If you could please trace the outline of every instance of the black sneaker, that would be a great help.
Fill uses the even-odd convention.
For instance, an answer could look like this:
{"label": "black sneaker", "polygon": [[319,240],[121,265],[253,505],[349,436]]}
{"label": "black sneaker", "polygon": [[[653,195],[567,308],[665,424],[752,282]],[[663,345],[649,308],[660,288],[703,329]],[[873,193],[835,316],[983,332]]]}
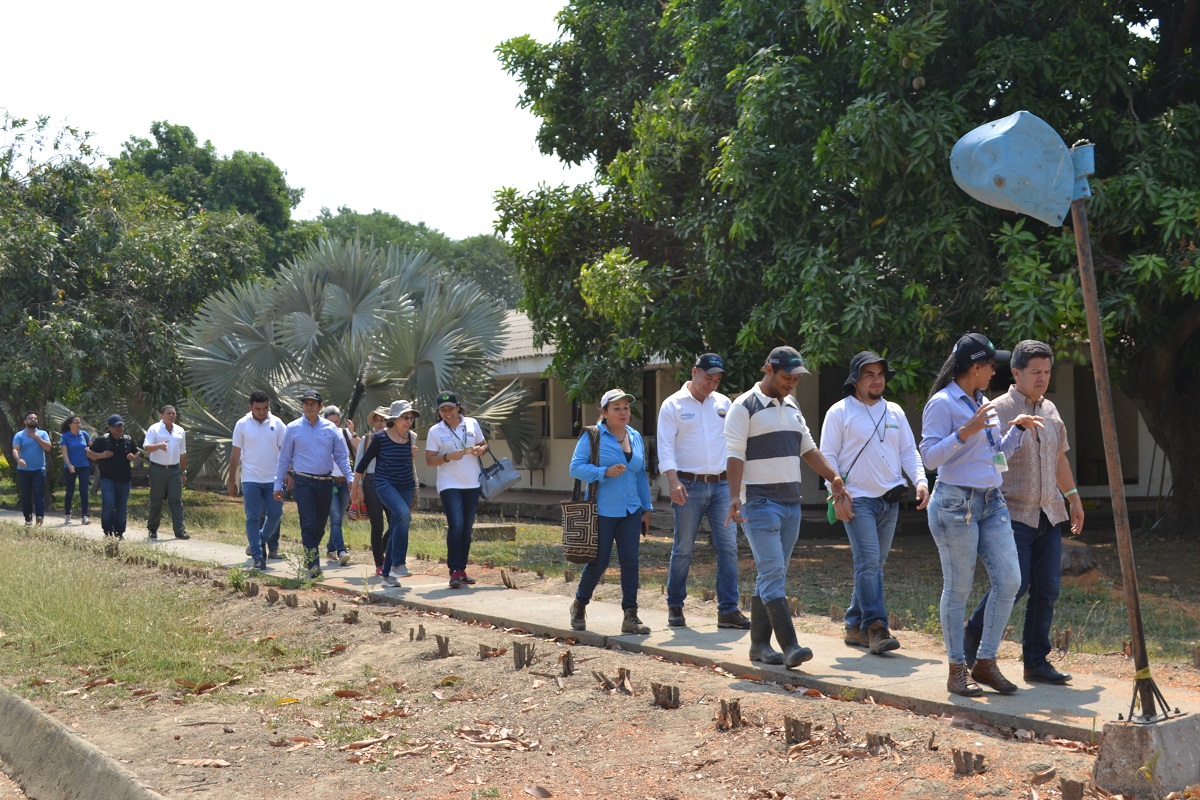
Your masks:
{"label": "black sneaker", "polygon": [[464,571],[459,571],[459,579],[463,584],[472,585],[476,584],[476,580],[468,576],[468,574]]}
{"label": "black sneaker", "polygon": [[457,589],[462,586],[461,577],[461,573],[457,572],[453,572],[450,576],[449,581],[449,588],[453,589]]}
{"label": "black sneaker", "polygon": [[158,537],[156,532],[149,532],[148,535],[148,540],[153,541],[157,541]]}
{"label": "black sneaker", "polygon": [[245,555],[250,556],[252,556],[252,548],[248,544],[245,549]]}
{"label": "black sneaker", "polygon": [[311,580],[322,580],[324,576],[319,566],[315,566],[309,569],[308,575]]}
{"label": "black sneaker", "polygon": [[260,557],[261,558],[254,559],[254,569],[260,571],[264,571],[267,569],[266,560]]}
{"label": "black sneaker", "polygon": [[176,539],[184,540],[192,538],[185,532],[180,532],[175,535]]}

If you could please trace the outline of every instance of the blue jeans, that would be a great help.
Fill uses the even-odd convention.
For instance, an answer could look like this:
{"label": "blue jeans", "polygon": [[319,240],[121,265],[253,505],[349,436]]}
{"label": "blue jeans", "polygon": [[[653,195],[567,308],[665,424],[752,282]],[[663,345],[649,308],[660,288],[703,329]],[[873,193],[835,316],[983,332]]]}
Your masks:
{"label": "blue jeans", "polygon": [[[1060,525],[1050,523],[1046,515],[1042,512],[1037,529],[1019,522],[1012,522],[1012,531],[1020,568],[1020,585],[1016,594],[1017,601],[1028,592],[1028,598],[1022,639],[1024,664],[1028,668],[1038,667],[1045,663],[1052,646],[1050,636],[1055,604],[1060,592],[1062,547]],[[992,592],[989,588],[967,625],[968,632],[978,639],[982,634],[986,610]]]}
{"label": "blue jeans", "polygon": [[343,521],[349,501],[349,484],[335,481],[333,485],[333,492],[329,515],[330,536],[328,550],[336,554],[346,550],[343,535]]}
{"label": "blue jeans", "polygon": [[295,474],[293,489],[301,531],[301,538],[305,553],[306,566],[311,569],[320,565],[320,548],[330,514],[333,493],[331,480],[318,480]]}
{"label": "blue jeans", "polygon": [[621,603],[623,610],[638,609],[637,594],[639,586],[639,558],[641,523],[643,512],[639,510],[624,517],[598,516],[598,545],[597,556],[594,562],[585,565],[577,588],[576,598],[582,605],[589,602],[599,581],[609,564],[614,543],[617,549],[622,597]]}
{"label": "blue jeans", "polygon": [[852,500],[854,519],[844,523],[853,555],[854,569],[854,586],[849,606],[845,613],[845,627],[852,628],[860,626],[864,631],[876,621],[887,622],[883,582],[884,566],[892,544],[898,516],[899,503],[889,503],[877,497],[859,497]]}
{"label": "blue jeans", "polygon": [[791,555],[799,536],[801,517],[801,502],[783,503],[761,498],[747,501],[742,508],[743,522],[742,527],[753,553],[758,574],[756,580],[756,593],[764,603],[786,597],[786,578]]}
{"label": "blue jeans", "polygon": [[35,515],[40,518],[44,517],[45,507],[44,489],[45,485],[45,471],[41,469],[17,469],[22,509],[25,521],[30,523]]}
{"label": "blue jeans", "polygon": [[68,468],[64,467],[63,472],[63,480],[65,489],[64,508],[64,514],[69,516],[72,509],[73,498],[77,480],[79,485],[81,516],[89,516],[89,500],[90,466],[83,467],[75,467],[75,472],[71,472]]}
{"label": "blue jeans", "polygon": [[447,521],[447,565],[450,572],[465,571],[469,555],[471,540],[480,493],[478,487],[469,489],[448,489],[441,491],[439,495]]}
{"label": "blue jeans", "polygon": [[245,526],[246,534],[252,557],[256,560],[264,557],[264,550],[276,550],[278,546],[279,528],[283,510],[283,503],[273,499],[273,482],[241,482],[241,489],[243,496],[246,521]]}
{"label": "blue jeans", "polygon": [[965,664],[964,637],[965,606],[971,591],[977,557],[982,560],[992,585],[992,595],[984,615],[982,634],[977,657],[981,659],[995,659],[1020,581],[1020,572],[1008,510],[1000,489],[976,489],[951,485],[938,481],[926,511],[930,529],[938,548],[943,574],[943,588],[940,604],[940,618],[948,658],[951,663]]}
{"label": "blue jeans", "polygon": [[682,607],[686,594],[686,584],[696,540],[702,519],[707,516],[717,561],[716,590],[719,613],[732,613],[738,609],[738,579],[737,534],[736,526],[725,522],[730,500],[729,483],[723,480],[716,483],[680,480],[688,493],[684,505],[673,505],[674,521],[674,539],[670,559],[666,594],[668,607]]}
{"label": "blue jeans", "polygon": [[102,505],[101,523],[104,535],[122,535],[126,532],[128,499],[130,494],[131,482],[120,482],[107,478],[101,477],[100,482]]}
{"label": "blue jeans", "polygon": [[387,537],[387,544],[382,565],[383,575],[388,575],[391,567],[406,564],[411,516],[410,504],[412,500],[413,486],[400,490],[386,480],[376,480],[375,485],[375,492],[380,502],[388,509],[390,522]]}

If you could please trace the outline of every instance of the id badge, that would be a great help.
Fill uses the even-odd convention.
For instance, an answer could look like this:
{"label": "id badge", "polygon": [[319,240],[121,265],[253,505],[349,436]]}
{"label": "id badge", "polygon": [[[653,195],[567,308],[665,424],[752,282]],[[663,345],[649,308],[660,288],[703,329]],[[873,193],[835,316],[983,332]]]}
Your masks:
{"label": "id badge", "polygon": [[1001,474],[1008,470],[1007,460],[1003,452],[999,451],[996,451],[993,456],[993,465],[997,472]]}

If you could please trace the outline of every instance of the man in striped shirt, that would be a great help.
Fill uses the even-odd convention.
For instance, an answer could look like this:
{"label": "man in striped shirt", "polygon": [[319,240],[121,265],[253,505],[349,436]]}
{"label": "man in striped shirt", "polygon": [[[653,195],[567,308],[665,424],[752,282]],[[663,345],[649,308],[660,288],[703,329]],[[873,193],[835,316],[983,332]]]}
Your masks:
{"label": "man in striped shirt", "polygon": [[[728,519],[741,524],[754,556],[758,573],[752,605],[750,660],[792,668],[812,658],[812,650],[798,645],[786,597],[787,566],[799,534],[801,514],[801,459],[828,481],[835,498],[845,493],[843,482],[816,447],[796,400],[792,396],[800,375],[809,373],[799,353],[792,347],[782,346],[772,350],[763,368],[764,378],[734,401],[727,416],[725,430],[728,480],[731,496]],[[769,647],[772,630],[783,651],[782,655]]]}

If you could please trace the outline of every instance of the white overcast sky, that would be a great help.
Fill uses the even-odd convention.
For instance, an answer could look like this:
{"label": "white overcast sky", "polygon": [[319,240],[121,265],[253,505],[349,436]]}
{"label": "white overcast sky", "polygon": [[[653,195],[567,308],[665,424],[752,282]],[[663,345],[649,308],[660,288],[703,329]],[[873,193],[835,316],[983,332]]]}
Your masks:
{"label": "white overcast sky", "polygon": [[39,2],[24,0],[4,10],[5,36],[0,51],[0,107],[19,117],[45,116],[95,132],[95,142],[106,155],[116,155],[129,136],[148,137],[152,120],[186,125],[225,156],[238,149],[263,153],[286,171],[289,185],[306,190],[295,219],[310,219],[323,207],[347,206],[363,213],[377,208],[414,223],[422,221],[456,239],[493,231],[492,193],[505,185],[531,191],[539,182],[576,184],[590,179],[590,167],[570,169],[536,150],[537,118],[516,107],[519,85],[503,71],[493,51],[502,40],[526,33],[545,43],[558,37],[554,16],[565,0],[460,0],[456,2],[343,0],[339,3],[228,2]]}

